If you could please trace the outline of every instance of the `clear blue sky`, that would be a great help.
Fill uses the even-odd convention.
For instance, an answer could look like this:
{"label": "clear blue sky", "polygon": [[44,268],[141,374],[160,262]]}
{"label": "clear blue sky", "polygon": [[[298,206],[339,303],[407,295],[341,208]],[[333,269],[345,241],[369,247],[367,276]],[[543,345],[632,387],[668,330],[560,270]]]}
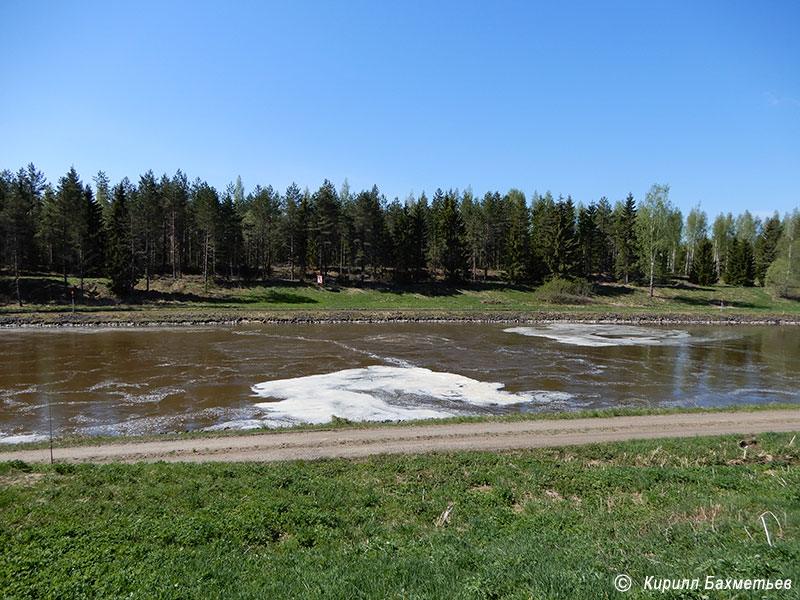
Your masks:
{"label": "clear blue sky", "polygon": [[0,167],[14,170],[32,161],[54,182],[73,165],[87,183],[102,168],[114,182],[127,175],[134,181],[148,168],[158,174],[182,169],[192,179],[199,176],[220,189],[240,175],[248,191],[257,183],[283,189],[292,181],[315,190],[328,177],[338,188],[346,177],[356,191],[376,184],[389,199],[441,188],[471,187],[476,194],[516,187],[527,193],[549,190],[586,203],[605,195],[614,203],[631,191],[640,200],[652,183],[669,183],[673,202],[686,213],[698,202],[712,216],[721,211],[783,212],[800,205],[800,1],[649,2],[426,2],[422,1],[324,2],[42,2],[1,0]]}

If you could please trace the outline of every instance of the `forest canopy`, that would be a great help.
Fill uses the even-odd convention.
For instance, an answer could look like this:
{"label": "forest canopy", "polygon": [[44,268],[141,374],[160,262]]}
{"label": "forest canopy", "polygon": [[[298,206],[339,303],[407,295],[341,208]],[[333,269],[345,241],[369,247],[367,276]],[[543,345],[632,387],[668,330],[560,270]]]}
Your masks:
{"label": "forest canopy", "polygon": [[86,183],[73,167],[53,184],[33,165],[0,173],[0,245],[3,269],[14,278],[19,302],[19,277],[24,273],[55,272],[69,278],[108,277],[114,294],[125,297],[140,281],[146,291],[153,277],[201,273],[207,290],[212,280],[265,281],[276,277],[276,266],[291,280],[304,280],[310,273],[334,274],[339,282],[387,281],[405,283],[442,279],[449,282],[499,279],[514,284],[581,278],[649,284],[651,292],[654,285],[682,275],[703,286],[721,280],[733,285],[768,285],[780,295],[789,295],[800,279],[800,217],[798,211],[761,220],[750,214],[719,214],[712,223],[698,205],[686,217],[670,202],[668,185],[654,185],[640,203],[631,195],[614,203],[604,197],[585,205],[549,192],[526,195],[518,189],[475,196],[471,190],[449,189],[388,201],[376,186],[355,193],[346,182],[338,189],[327,179],[315,192],[292,184],[284,191],[257,185],[247,193],[240,178],[220,191],[199,178],[191,182],[182,171],[158,177],[150,170],[133,182],[126,177],[114,185],[102,171]]}

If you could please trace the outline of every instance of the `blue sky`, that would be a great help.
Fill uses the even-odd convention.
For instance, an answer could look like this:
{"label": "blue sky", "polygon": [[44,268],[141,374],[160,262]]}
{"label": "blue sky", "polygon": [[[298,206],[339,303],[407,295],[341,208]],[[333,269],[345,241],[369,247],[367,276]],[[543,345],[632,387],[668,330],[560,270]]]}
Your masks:
{"label": "blue sky", "polygon": [[378,2],[42,2],[0,1],[2,88],[0,92],[0,167],[14,170],[32,161],[54,182],[73,164],[86,182],[101,168],[115,182],[127,175],[134,181],[145,170],[173,174],[178,168],[221,189],[240,174],[248,191],[257,183],[283,189],[292,181],[315,190],[326,177],[339,187],[346,177],[355,190],[377,185],[389,199],[438,188],[471,188],[477,194],[516,187],[529,194],[548,190],[587,203],[606,195],[613,203],[631,192],[640,200],[653,183],[670,183],[672,201],[686,213],[699,202],[711,216],[723,211],[783,212],[800,205],[800,2],[424,2],[415,0]]}

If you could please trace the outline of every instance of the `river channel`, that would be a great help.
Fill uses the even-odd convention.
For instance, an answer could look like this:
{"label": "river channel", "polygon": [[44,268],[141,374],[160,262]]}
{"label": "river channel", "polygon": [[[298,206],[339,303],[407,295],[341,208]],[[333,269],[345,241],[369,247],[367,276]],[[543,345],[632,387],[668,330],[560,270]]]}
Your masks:
{"label": "river channel", "polygon": [[643,327],[565,323],[517,326],[507,324],[443,323],[396,323],[56,329],[0,329],[0,443],[45,439],[52,425],[54,435],[127,435],[209,429],[273,427],[330,421],[333,415],[342,419],[386,421],[533,411],[567,411],[621,407],[718,406],[769,403],[800,403],[800,326],[697,326]]}

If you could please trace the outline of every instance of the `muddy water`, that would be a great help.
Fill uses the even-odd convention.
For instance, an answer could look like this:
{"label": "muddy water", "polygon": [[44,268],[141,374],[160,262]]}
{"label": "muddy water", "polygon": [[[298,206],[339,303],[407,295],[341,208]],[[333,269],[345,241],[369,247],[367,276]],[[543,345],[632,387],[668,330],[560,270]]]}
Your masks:
{"label": "muddy water", "polygon": [[497,324],[329,324],[318,325],[111,329],[0,330],[0,442],[23,441],[47,434],[51,417],[55,434],[135,434],[217,428],[240,428],[330,421],[331,415],[358,420],[392,420],[470,414],[499,414],[517,411],[551,411],[619,407],[712,406],[757,403],[800,403],[800,327],[696,327],[646,328],[568,324],[522,327]]}

